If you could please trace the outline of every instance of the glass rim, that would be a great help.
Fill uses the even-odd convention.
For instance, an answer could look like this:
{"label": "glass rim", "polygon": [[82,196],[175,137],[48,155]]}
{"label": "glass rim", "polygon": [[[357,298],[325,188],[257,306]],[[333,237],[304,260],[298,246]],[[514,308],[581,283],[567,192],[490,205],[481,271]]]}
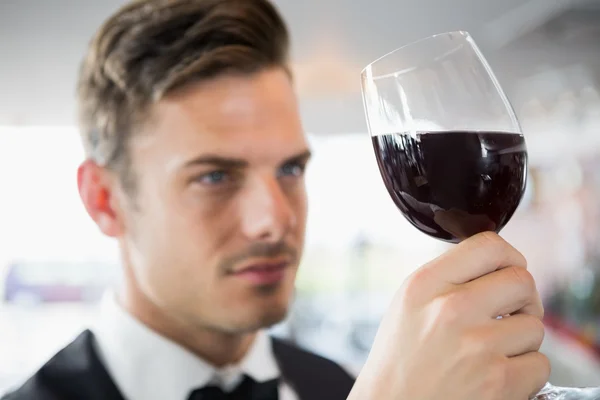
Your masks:
{"label": "glass rim", "polygon": [[362,69],[361,73],[361,77],[365,77],[367,70],[373,67],[373,65],[397,52],[422,43],[436,38],[441,36],[450,35],[458,35],[462,36],[466,38],[472,38],[469,32],[464,30],[457,30],[451,31],[443,32],[424,37],[408,43],[401,46],[379,57],[368,64]]}

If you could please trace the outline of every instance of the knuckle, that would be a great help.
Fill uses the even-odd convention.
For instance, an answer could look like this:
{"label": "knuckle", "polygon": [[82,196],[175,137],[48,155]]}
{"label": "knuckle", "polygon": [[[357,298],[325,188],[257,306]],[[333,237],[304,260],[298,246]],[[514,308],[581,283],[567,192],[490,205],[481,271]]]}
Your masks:
{"label": "knuckle", "polygon": [[519,285],[524,288],[528,292],[537,295],[537,290],[535,281],[531,273],[526,269],[522,267],[511,267],[507,269],[507,273],[511,274],[511,279],[513,279],[515,284]]}
{"label": "knuckle", "polygon": [[519,266],[525,269],[528,267],[528,263],[526,257],[519,251],[514,248],[512,248],[512,251],[514,251],[517,257],[520,258]]}
{"label": "knuckle", "polygon": [[446,307],[453,309],[456,309],[460,311],[464,311],[466,307],[470,307],[469,300],[469,293],[465,290],[461,290],[457,289],[452,291],[448,293],[444,296],[445,302]]}
{"label": "knuckle", "polygon": [[532,346],[534,346],[535,350],[539,350],[543,342],[545,335],[545,327],[542,321],[538,318],[534,316],[526,315],[522,315],[523,321],[522,325],[523,331],[530,338]]}
{"label": "knuckle", "polygon": [[426,282],[427,278],[427,274],[425,269],[423,268],[419,268],[421,269],[418,269],[409,276],[406,280],[405,285],[407,289],[418,287],[422,285]]}
{"label": "knuckle", "polygon": [[418,302],[424,291],[423,289],[427,284],[428,278],[428,274],[425,269],[421,268],[411,274],[405,281],[401,289],[398,294],[398,301],[404,304],[410,305]]}
{"label": "knuckle", "polygon": [[550,376],[551,372],[551,365],[550,361],[546,355],[542,353],[538,353],[539,357],[539,366],[538,368],[540,372],[541,376],[540,382],[545,383],[543,382],[547,382]]}
{"label": "knuckle", "polygon": [[483,232],[476,236],[477,244],[478,246],[485,247],[493,257],[500,259],[505,259],[509,253],[512,260],[518,260],[517,263],[520,267],[527,268],[527,261],[523,254],[512,246],[497,234],[493,232]]}
{"label": "knuckle", "polygon": [[487,249],[489,253],[494,259],[501,258],[503,254],[510,250],[510,245],[499,236],[492,232],[483,232],[477,237],[478,241],[477,245]]}
{"label": "knuckle", "polygon": [[463,343],[462,347],[463,351],[463,358],[485,358],[490,352],[490,347],[485,338],[478,334],[468,334],[463,337]]}
{"label": "knuckle", "polygon": [[534,328],[533,328],[537,335],[539,345],[541,346],[542,343],[545,337],[545,328],[544,324],[542,320],[538,318],[533,318],[533,322]]}
{"label": "knuckle", "polygon": [[495,244],[504,242],[504,241],[499,235],[495,233],[490,231],[486,231],[479,234],[478,236],[482,241],[486,241],[486,242]]}
{"label": "knuckle", "polygon": [[436,298],[433,303],[434,317],[437,322],[445,326],[452,325],[458,322],[465,313],[468,302],[467,297],[463,291],[456,290],[446,294],[446,295]]}
{"label": "knuckle", "polygon": [[491,232],[483,232],[477,236],[478,244],[489,248],[497,251],[501,251],[506,249],[506,248],[510,247],[507,242],[503,240],[500,236],[495,233]]}

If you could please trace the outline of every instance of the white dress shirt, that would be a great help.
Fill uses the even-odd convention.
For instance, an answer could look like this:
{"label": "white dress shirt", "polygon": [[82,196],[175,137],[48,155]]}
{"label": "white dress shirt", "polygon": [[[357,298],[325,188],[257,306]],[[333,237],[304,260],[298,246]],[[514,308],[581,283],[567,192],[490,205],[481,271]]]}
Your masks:
{"label": "white dress shirt", "polygon": [[[216,385],[227,391],[233,390],[246,374],[258,382],[281,378],[280,370],[273,353],[271,340],[265,331],[259,332],[249,351],[239,364],[217,369],[176,343],[160,335],[143,324],[128,313],[119,305],[114,294],[108,293],[103,300],[99,320],[92,328],[97,344],[98,353],[113,381],[127,400],[187,400],[192,391],[208,385]],[[289,385],[282,381],[279,387],[279,400],[298,400],[298,396]]]}

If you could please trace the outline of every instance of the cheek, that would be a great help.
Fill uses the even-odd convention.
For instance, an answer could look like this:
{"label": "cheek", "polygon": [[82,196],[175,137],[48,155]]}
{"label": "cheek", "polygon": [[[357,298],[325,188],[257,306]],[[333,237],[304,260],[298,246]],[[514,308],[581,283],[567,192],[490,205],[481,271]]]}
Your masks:
{"label": "cheek", "polygon": [[235,212],[227,201],[217,200],[190,190],[185,193],[174,194],[161,197],[157,196],[141,205],[140,215],[136,220],[136,230],[135,234],[139,246],[144,248],[142,252],[149,255],[162,263],[173,264],[170,269],[182,269],[197,268],[198,264],[204,265],[212,262],[211,258],[229,235],[234,228],[231,217]]}
{"label": "cheek", "polygon": [[[208,252],[211,251],[217,254],[219,250],[226,245],[226,244],[236,232],[237,227],[236,220],[237,210],[231,199],[191,192],[187,197],[178,215],[178,231],[192,241],[191,246],[200,246]],[[214,254],[207,254],[208,258]]]}
{"label": "cheek", "polygon": [[220,275],[219,264],[224,248],[229,241],[229,228],[221,210],[216,210],[209,212],[199,205],[193,206],[189,205],[180,206],[169,208],[169,212],[163,210],[161,217],[154,220],[152,224],[145,224],[145,232],[140,232],[144,240],[143,244],[146,249],[141,252],[147,258],[146,263],[150,268],[144,272],[156,291],[158,297],[164,300],[177,301],[188,301],[192,298],[196,298],[200,293],[209,293]]}

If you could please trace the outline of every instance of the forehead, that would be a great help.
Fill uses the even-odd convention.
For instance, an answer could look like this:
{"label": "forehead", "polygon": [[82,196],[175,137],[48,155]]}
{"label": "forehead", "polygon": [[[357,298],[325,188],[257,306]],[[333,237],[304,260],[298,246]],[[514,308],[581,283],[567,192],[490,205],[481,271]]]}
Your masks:
{"label": "forehead", "polygon": [[161,151],[170,150],[196,157],[199,152],[220,154],[247,158],[253,156],[269,157],[276,153],[296,152],[304,150],[307,146],[298,111],[296,99],[290,79],[285,71],[278,69],[264,71],[250,76],[227,76],[194,85],[167,97],[156,104],[149,122],[144,130],[149,131],[139,143],[139,151],[148,153],[151,146]]}

